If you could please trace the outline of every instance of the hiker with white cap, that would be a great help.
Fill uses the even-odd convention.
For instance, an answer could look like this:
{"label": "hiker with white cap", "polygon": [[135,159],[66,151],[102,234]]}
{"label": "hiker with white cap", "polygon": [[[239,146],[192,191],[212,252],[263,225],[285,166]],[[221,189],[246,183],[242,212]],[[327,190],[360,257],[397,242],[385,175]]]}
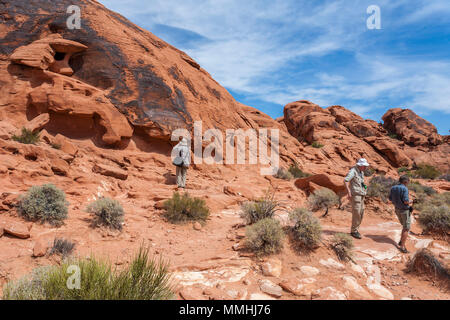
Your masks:
{"label": "hiker with white cap", "polygon": [[176,167],[176,177],[178,188],[182,188],[185,189],[186,181],[187,171],[190,165],[191,155],[189,144],[187,139],[184,136],[179,143],[173,148],[172,153],[173,163]]}
{"label": "hiker with white cap", "polygon": [[369,164],[365,158],[360,158],[355,166],[351,168],[344,180],[348,195],[352,205],[352,219],[351,234],[354,238],[361,239],[362,237],[358,230],[363,218],[364,212],[364,199],[367,193],[367,187],[364,182],[364,172],[369,166]]}

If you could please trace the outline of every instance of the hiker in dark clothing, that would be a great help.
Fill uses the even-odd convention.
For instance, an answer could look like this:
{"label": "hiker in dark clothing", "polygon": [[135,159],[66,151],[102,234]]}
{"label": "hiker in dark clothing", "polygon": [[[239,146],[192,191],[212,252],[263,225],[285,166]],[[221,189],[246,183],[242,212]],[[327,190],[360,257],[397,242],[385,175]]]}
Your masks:
{"label": "hiker in dark clothing", "polygon": [[394,204],[395,208],[395,212],[399,220],[403,227],[401,237],[399,244],[399,250],[404,253],[408,253],[405,245],[409,233],[411,221],[411,216],[409,196],[409,192],[407,186],[409,182],[409,176],[401,176],[399,180],[399,184],[392,187],[389,196],[389,200]]}

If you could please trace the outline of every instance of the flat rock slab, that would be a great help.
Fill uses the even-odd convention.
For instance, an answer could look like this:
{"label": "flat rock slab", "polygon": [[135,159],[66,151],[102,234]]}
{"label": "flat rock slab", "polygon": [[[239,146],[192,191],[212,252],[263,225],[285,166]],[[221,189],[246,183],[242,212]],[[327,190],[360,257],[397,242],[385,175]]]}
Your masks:
{"label": "flat rock slab", "polygon": [[13,222],[7,222],[3,223],[2,228],[4,229],[4,233],[9,234],[13,236],[18,238],[25,239],[30,238],[30,233],[26,225],[21,224]]}
{"label": "flat rock slab", "polygon": [[93,172],[96,173],[106,176],[109,176],[118,179],[122,180],[126,180],[128,177],[128,173],[124,170],[111,166],[103,164],[95,164],[92,169]]}

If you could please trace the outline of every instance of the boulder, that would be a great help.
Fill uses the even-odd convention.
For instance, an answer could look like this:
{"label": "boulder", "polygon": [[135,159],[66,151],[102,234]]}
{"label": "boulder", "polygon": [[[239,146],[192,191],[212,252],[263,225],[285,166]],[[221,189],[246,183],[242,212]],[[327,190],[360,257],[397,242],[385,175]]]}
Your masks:
{"label": "boulder", "polygon": [[390,161],[393,166],[398,167],[402,166],[407,167],[411,166],[412,162],[401,149],[394,144],[390,138],[386,137],[369,137],[364,140],[369,143],[374,149],[385,156]]}
{"label": "boulder", "polygon": [[37,240],[34,245],[33,250],[33,257],[41,257],[45,255],[48,249],[48,244],[46,241],[42,240]]}
{"label": "boulder", "polygon": [[40,131],[42,129],[49,123],[50,119],[50,117],[48,113],[43,113],[34,118],[25,125],[25,128],[35,133],[36,132]]}
{"label": "boulder", "polygon": [[383,127],[390,132],[397,135],[397,136],[408,144],[414,146],[435,146],[443,143],[443,137],[439,135],[435,126],[419,116],[413,111],[409,109],[394,108],[389,110],[383,115],[382,119],[384,122]]}
{"label": "boulder", "polygon": [[25,239],[30,238],[30,233],[26,225],[16,222],[4,222],[2,226],[0,226],[4,229],[4,233],[11,235],[18,238]]}
{"label": "boulder", "polygon": [[281,297],[283,294],[283,289],[278,285],[269,280],[265,279],[259,281],[259,286],[262,292],[277,297]]}
{"label": "boulder", "polygon": [[282,261],[276,258],[270,258],[266,260],[266,261],[262,263],[261,268],[262,272],[264,276],[269,276],[278,277],[281,275],[282,267]]}
{"label": "boulder", "polygon": [[67,176],[70,169],[70,167],[68,163],[62,159],[56,158],[55,159],[51,159],[50,166],[51,166],[51,170],[57,175],[63,176]]}

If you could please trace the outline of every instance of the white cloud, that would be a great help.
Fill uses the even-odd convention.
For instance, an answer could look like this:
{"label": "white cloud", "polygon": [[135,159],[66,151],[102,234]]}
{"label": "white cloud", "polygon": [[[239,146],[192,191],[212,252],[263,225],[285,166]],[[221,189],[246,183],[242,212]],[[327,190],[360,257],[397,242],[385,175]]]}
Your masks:
{"label": "white cloud", "polygon": [[[251,0],[247,1],[233,0],[154,0],[150,1],[132,0],[100,0],[103,4],[135,21],[142,19],[153,24],[161,24],[193,31],[211,40],[194,48],[185,50],[195,59],[223,86],[251,97],[283,105],[299,99],[307,99],[324,106],[347,102],[346,107],[367,114],[378,108],[391,107],[386,105],[376,105],[377,101],[396,101],[423,113],[437,111],[450,113],[450,60],[435,61],[411,55],[395,56],[378,53],[371,55],[363,50],[365,41],[377,34],[366,29],[366,7],[372,3],[381,7],[383,32],[390,27],[405,25],[416,26],[425,20],[444,17],[450,12],[449,0],[369,0],[361,0],[350,4],[346,0],[326,1],[322,4],[304,0]],[[313,59],[326,59],[326,55],[342,51],[354,53],[354,63],[348,71],[339,69],[339,60],[329,70],[307,64]],[[309,71],[307,79],[294,74]]]}

